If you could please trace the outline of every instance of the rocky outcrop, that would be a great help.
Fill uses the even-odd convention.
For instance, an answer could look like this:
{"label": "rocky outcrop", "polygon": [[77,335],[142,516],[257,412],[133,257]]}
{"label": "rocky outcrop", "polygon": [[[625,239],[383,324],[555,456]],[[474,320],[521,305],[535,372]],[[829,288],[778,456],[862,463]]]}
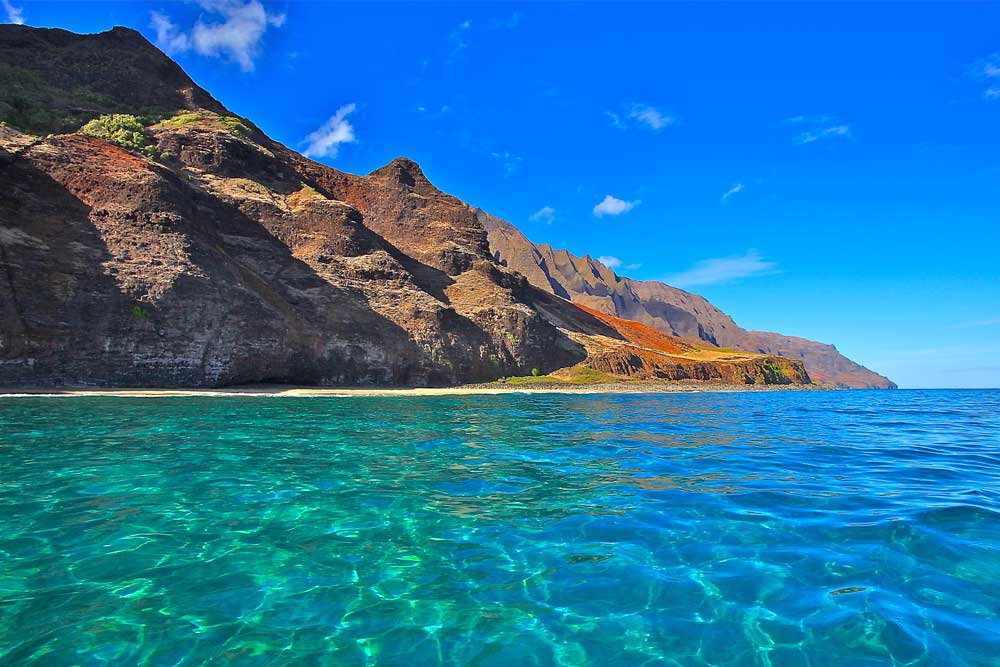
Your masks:
{"label": "rocky outcrop", "polygon": [[751,354],[710,349],[694,345],[676,337],[639,323],[621,319],[580,305],[581,309],[591,314],[616,331],[624,341],[609,341],[600,336],[588,336],[578,338],[589,354],[584,364],[591,369],[619,377],[642,380],[691,380],[717,382],[729,384],[809,384],[811,379],[802,362],[772,355]]}
{"label": "rocky outcrop", "polygon": [[[316,164],[270,139],[249,121],[234,116],[136,32],[119,28],[96,36],[14,26],[0,27],[0,144],[0,385],[217,386],[256,382],[337,385],[440,385],[482,381],[602,362],[594,353],[643,348],[606,320],[540,287],[494,260],[481,218],[463,202],[436,189],[415,163],[402,157],[363,177]],[[68,131],[104,113],[142,115],[142,149]],[[732,362],[715,359],[699,374],[725,376]],[[646,371],[622,367],[624,376],[639,376]],[[754,383],[775,380],[757,373]],[[712,364],[727,367],[713,375]]]}
{"label": "rocky outcrop", "polygon": [[591,356],[587,365],[598,371],[622,377],[645,380],[691,380],[717,382],[727,384],[809,384],[809,379],[800,362],[791,363],[778,357],[770,356],[761,358],[741,359],[728,362],[708,361],[684,363],[640,350],[625,348],[618,348]]}
{"label": "rocky outcrop", "polygon": [[534,285],[594,310],[641,323],[699,344],[788,358],[803,362],[813,380],[846,388],[896,388],[894,383],[841,355],[834,346],[771,332],[749,331],[740,327],[727,315],[700,296],[654,281],[639,281],[617,275],[613,270],[589,256],[579,257],[543,244],[534,244],[509,223],[477,209],[476,214],[487,230],[491,249],[498,262],[525,275]]}

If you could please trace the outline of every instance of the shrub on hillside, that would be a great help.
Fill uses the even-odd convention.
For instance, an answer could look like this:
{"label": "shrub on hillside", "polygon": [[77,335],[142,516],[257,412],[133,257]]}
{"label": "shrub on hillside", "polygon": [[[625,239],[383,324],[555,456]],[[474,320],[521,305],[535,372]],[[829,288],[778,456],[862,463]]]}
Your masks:
{"label": "shrub on hillside", "polygon": [[250,129],[244,124],[240,118],[232,116],[220,116],[219,121],[224,128],[233,135],[245,138],[249,137],[251,133]]}
{"label": "shrub on hillside", "polygon": [[127,149],[137,151],[152,159],[158,158],[155,147],[150,144],[143,131],[143,125],[135,116],[127,114],[110,114],[101,116],[86,123],[79,131],[82,134],[101,138]]}
{"label": "shrub on hillside", "polygon": [[197,112],[179,112],[173,116],[160,122],[160,126],[173,128],[180,127],[193,123],[201,119],[201,114]]}

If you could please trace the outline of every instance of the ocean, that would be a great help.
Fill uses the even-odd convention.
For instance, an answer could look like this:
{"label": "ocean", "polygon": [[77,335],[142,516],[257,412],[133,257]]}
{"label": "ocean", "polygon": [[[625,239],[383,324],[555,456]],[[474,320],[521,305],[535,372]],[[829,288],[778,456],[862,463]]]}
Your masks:
{"label": "ocean", "polygon": [[1000,390],[462,396],[428,397],[0,397],[0,665],[472,665],[773,666],[1000,665]]}

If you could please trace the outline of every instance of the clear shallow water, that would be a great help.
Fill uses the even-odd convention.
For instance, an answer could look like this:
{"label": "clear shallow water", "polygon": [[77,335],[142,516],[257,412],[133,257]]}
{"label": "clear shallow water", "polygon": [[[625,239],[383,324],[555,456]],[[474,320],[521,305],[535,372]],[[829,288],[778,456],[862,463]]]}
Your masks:
{"label": "clear shallow water", "polygon": [[736,394],[399,398],[0,398],[0,664],[5,665],[642,665],[727,666],[1000,665],[1000,391],[929,391]]}

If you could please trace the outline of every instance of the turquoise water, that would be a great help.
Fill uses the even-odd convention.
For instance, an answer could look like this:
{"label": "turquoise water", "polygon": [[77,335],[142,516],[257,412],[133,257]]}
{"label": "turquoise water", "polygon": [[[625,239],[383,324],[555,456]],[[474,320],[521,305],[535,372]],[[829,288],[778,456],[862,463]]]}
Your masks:
{"label": "turquoise water", "polygon": [[593,396],[540,395],[340,398],[197,397],[193,398],[0,397],[0,665],[640,665],[729,666],[1000,665],[1000,391],[899,391]]}

